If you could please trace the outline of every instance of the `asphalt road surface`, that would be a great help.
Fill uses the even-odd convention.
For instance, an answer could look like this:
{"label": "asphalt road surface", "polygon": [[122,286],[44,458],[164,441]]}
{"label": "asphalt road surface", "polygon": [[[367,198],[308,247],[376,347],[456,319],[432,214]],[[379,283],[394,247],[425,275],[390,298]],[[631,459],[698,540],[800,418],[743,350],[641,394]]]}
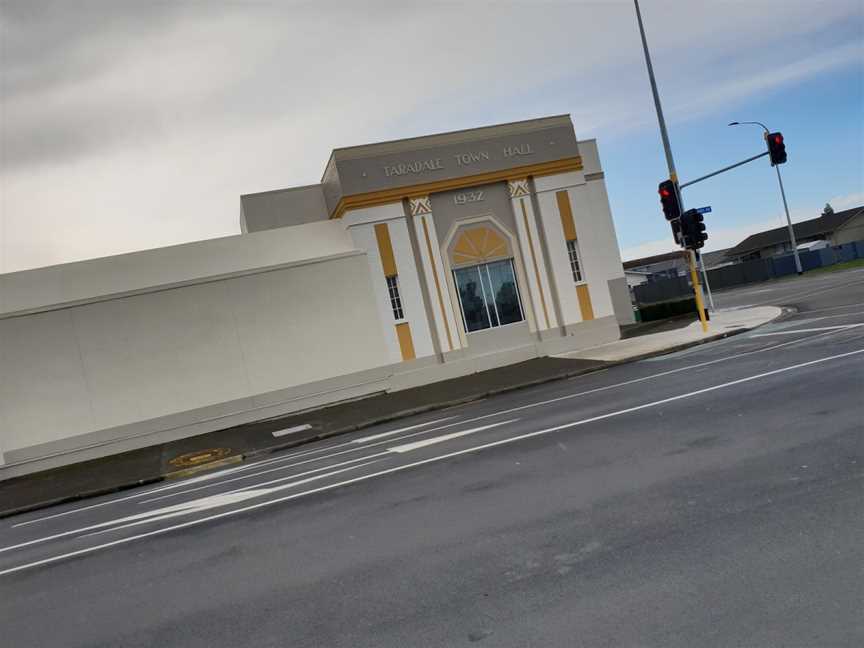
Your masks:
{"label": "asphalt road surface", "polygon": [[788,304],[798,311],[755,331],[669,355],[384,425],[196,478],[127,492],[0,520],[0,645],[7,646],[380,647],[468,646],[525,647],[675,646],[822,647],[864,646],[864,271],[820,275],[717,293],[718,305]]}

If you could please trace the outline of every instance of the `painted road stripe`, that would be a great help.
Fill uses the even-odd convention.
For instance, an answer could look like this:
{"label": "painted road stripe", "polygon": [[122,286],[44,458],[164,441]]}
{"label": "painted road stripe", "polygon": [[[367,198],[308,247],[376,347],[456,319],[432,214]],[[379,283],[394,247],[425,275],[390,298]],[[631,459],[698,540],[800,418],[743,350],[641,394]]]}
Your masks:
{"label": "painted road stripe", "polygon": [[[241,491],[235,491],[197,499],[190,501],[87,526],[78,529],[67,531],[1,548],[0,553],[78,534],[83,532],[110,527],[119,523],[131,521],[135,522],[121,526],[115,526],[107,530],[114,530],[141,523],[147,523],[196,512],[221,505],[219,501],[231,503],[231,499],[246,499],[284,490],[291,487],[359,468],[367,464],[358,464],[352,466],[270,489],[265,489],[252,495],[239,498],[226,497]],[[375,460],[367,463],[374,463],[379,460]]]}
{"label": "painted road stripe", "polygon": [[808,328],[792,330],[785,330],[753,334],[748,337],[753,338],[764,337],[782,335],[789,335],[801,333],[806,333],[828,331],[833,331],[844,330],[864,326],[864,323],[855,323],[857,324],[839,325],[823,327]]}
{"label": "painted road stripe", "polygon": [[356,444],[360,444],[379,439],[385,438],[416,429],[439,423],[457,418],[455,415],[406,427],[353,440],[349,443]]}
{"label": "painted road stripe", "polygon": [[[212,487],[246,478],[296,466],[311,461],[329,458],[335,455],[329,455],[279,468],[255,472],[249,475],[243,475],[233,479],[221,481],[215,480],[234,474],[253,470],[277,463],[283,463],[297,458],[355,445],[356,441],[352,440],[319,448],[310,449],[252,463],[184,480],[179,482],[150,489],[107,501],[88,505],[14,524],[12,528],[22,527],[130,500],[136,499],[164,491],[181,489],[205,481],[209,482],[206,487]],[[400,432],[458,418],[457,416],[450,416],[401,429],[393,432]],[[383,433],[387,435],[392,433]]]}
{"label": "painted road stripe", "polygon": [[472,434],[518,421],[519,419],[512,419],[479,427],[463,431],[456,432],[410,443],[396,446],[388,448],[388,452],[405,453],[450,440]]}
{"label": "painted road stripe", "polygon": [[[391,453],[402,453],[430,445],[510,423],[519,419],[514,419],[435,438],[431,443],[412,444],[413,448],[398,446],[385,451],[336,464],[273,480],[175,505],[140,513],[115,520],[97,524],[0,549],[0,553],[6,551],[95,529],[102,529],[86,535],[93,535],[197,512],[225,504],[237,503],[228,497],[234,494],[253,492],[252,496],[241,498],[259,497],[368,465]],[[144,501],[143,504],[190,492],[191,491],[178,492]],[[261,487],[287,480],[296,480],[278,487],[263,489]],[[296,479],[300,477],[323,471],[327,469],[331,472],[301,480]],[[110,526],[114,523],[132,521],[120,526]],[[350,464],[358,464],[338,470],[332,470]],[[199,490],[208,486],[191,489]]]}
{"label": "painted road stripe", "polygon": [[829,356],[732,381],[606,414],[480,445],[361,476],[355,478],[228,511],[171,526],[46,558],[0,571],[0,576],[6,575],[84,555],[154,536],[259,509],[313,494],[327,491],[420,466],[446,460],[458,456],[508,444],[527,439],[645,409],[741,384],[839,359],[850,357],[864,353],[864,349]]}
{"label": "painted road stripe", "polygon": [[[438,437],[427,441],[422,441],[386,449],[385,451],[357,458],[292,475],[255,484],[228,492],[239,492],[289,480],[299,477],[375,458],[382,457],[394,452],[402,453],[444,441],[450,438],[456,438],[516,421],[520,419],[510,420]],[[169,494],[142,501],[141,504],[146,504],[210,487],[212,485],[206,485],[184,491]],[[248,476],[222,482],[222,484],[248,477]]]}
{"label": "painted road stripe", "polygon": [[313,427],[309,424],[302,424],[281,430],[273,431],[272,436],[277,438],[299,432],[311,429]]}
{"label": "painted road stripe", "polygon": [[260,489],[258,485],[244,489],[217,494],[194,500],[190,502],[157,509],[150,512],[151,516],[147,517],[143,514],[113,521],[122,522],[129,520],[126,524],[115,526],[105,523],[98,525],[105,528],[85,534],[79,537],[89,537],[105,533],[109,533],[136,526],[194,513],[268,495],[345,472],[378,463],[380,458],[369,461],[321,475],[291,482],[278,487]]}
{"label": "painted road stripe", "polygon": [[[370,459],[383,456],[388,454],[388,452],[383,452],[365,456],[335,464],[325,466],[285,477],[254,484],[253,485],[230,491],[228,492],[238,492],[274,483],[277,483],[320,472],[364,461]],[[142,501],[141,504],[146,504],[176,496],[183,495],[209,487],[209,485],[198,487],[184,491],[168,494]],[[223,484],[238,480],[222,482]]]}

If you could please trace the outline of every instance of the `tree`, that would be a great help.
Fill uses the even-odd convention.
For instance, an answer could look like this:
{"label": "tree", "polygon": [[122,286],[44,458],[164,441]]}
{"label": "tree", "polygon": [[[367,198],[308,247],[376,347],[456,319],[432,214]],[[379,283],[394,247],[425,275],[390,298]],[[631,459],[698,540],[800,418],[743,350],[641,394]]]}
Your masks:
{"label": "tree", "polygon": [[822,213],[822,216],[829,216],[834,214],[834,210],[830,203],[826,203]]}

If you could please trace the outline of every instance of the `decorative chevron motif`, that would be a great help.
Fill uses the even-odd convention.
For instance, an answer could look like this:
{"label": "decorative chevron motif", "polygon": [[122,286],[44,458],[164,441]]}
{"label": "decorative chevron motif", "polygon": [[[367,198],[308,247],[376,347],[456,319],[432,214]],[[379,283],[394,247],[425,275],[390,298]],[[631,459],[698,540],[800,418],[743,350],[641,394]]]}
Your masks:
{"label": "decorative chevron motif", "polygon": [[410,209],[412,216],[416,216],[424,214],[431,214],[431,202],[429,196],[423,196],[421,197],[409,199]]}
{"label": "decorative chevron motif", "polygon": [[526,177],[522,179],[508,181],[508,185],[510,196],[511,198],[515,198],[529,195],[528,181]]}

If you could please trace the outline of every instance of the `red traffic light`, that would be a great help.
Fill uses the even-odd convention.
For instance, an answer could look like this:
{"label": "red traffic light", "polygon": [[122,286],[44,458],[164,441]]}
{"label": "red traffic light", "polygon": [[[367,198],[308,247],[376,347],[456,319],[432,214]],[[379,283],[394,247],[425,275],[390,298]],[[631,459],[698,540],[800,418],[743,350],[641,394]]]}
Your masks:
{"label": "red traffic light", "polygon": [[681,210],[675,185],[671,180],[665,180],[658,185],[658,192],[660,196],[662,209],[664,213],[665,218],[670,221],[677,220],[680,216]]}
{"label": "red traffic light", "polygon": [[787,160],[787,156],[784,138],[781,132],[774,132],[766,135],[766,140],[768,147],[772,166],[785,163]]}

